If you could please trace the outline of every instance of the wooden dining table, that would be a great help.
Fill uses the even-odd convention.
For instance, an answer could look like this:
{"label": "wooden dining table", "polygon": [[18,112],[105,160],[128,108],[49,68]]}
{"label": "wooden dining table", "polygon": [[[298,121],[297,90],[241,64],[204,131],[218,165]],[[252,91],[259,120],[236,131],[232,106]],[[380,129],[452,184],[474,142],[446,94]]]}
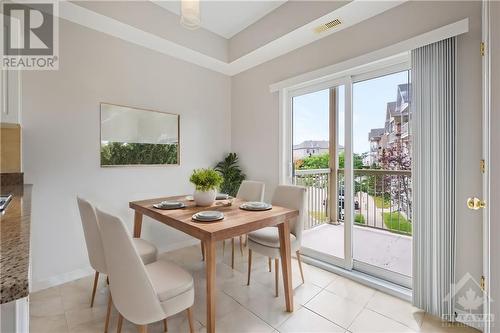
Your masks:
{"label": "wooden dining table", "polygon": [[[206,271],[207,331],[211,333],[215,332],[216,290],[216,242],[245,234],[266,227],[277,226],[279,230],[280,248],[285,299],[285,307],[287,312],[293,312],[293,300],[291,262],[290,231],[289,221],[298,215],[299,211],[278,206],[273,206],[271,210],[261,211],[247,211],[239,208],[244,201],[237,199],[217,201],[210,207],[197,207],[194,202],[187,200],[186,196],[175,196],[130,202],[128,206],[135,211],[133,237],[140,237],[144,215],[200,240],[205,248]],[[206,210],[217,210],[224,213],[224,220],[212,222],[200,222],[192,219],[193,214]],[[181,209],[163,210],[154,208],[153,205],[162,201],[183,201],[187,207]],[[223,206],[223,204],[231,202],[231,206]]]}

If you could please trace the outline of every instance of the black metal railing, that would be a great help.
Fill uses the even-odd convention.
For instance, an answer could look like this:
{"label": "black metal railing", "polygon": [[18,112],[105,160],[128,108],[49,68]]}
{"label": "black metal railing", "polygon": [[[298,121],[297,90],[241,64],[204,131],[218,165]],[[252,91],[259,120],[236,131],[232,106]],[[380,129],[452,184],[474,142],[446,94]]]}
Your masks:
{"label": "black metal railing", "polygon": [[[353,199],[354,209],[354,223],[359,226],[381,229],[400,234],[411,235],[412,231],[411,170],[354,169],[354,195]],[[305,230],[324,223],[343,222],[345,217],[345,198],[344,169],[339,169],[337,175],[337,189],[336,208],[329,201],[330,169],[310,169],[306,170],[295,170],[294,180],[297,185],[302,185],[308,187],[308,216],[305,226]],[[337,209],[336,215],[329,210],[329,204],[332,209]],[[337,221],[332,221],[331,216],[335,216]]]}

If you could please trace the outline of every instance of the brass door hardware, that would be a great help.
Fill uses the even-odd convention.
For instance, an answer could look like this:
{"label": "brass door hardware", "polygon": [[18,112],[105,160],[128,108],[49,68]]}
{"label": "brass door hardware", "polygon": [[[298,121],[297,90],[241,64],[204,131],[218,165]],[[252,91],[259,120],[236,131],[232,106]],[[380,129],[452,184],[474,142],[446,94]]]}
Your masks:
{"label": "brass door hardware", "polygon": [[478,210],[486,207],[486,203],[483,201],[475,197],[473,198],[468,198],[467,201],[467,207],[470,209],[474,210]]}

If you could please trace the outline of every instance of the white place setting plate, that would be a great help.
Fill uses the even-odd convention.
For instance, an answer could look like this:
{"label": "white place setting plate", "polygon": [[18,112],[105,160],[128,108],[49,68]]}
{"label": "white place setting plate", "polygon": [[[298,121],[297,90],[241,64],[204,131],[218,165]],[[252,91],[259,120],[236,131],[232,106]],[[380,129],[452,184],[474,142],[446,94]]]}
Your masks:
{"label": "white place setting plate", "polygon": [[154,208],[166,210],[174,209],[178,209],[186,207],[184,203],[179,201],[163,201],[159,203],[153,205]]}
{"label": "white place setting plate", "polygon": [[202,211],[197,213],[192,216],[193,220],[205,222],[208,222],[221,220],[224,218],[224,214],[222,212],[216,211]]}
{"label": "white place setting plate", "polygon": [[264,202],[247,202],[240,205],[240,208],[244,210],[257,211],[263,211],[272,209],[272,205]]}

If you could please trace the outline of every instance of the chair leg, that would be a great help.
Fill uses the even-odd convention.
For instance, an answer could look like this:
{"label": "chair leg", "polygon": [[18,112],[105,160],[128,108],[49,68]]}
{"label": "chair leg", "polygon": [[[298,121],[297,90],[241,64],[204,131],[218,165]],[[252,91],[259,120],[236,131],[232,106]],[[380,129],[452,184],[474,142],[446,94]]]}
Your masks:
{"label": "chair leg", "polygon": [[147,327],[149,326],[145,325],[139,325],[138,328],[139,333],[147,333]]}
{"label": "chair leg", "polygon": [[106,333],[108,332],[110,317],[111,312],[112,298],[110,291],[109,293],[108,300],[107,311],[106,315],[105,324],[104,333]]}
{"label": "chair leg", "polygon": [[117,333],[121,333],[122,325],[123,321],[123,317],[120,312],[119,315],[117,327]]}
{"label": "chair leg", "polygon": [[231,264],[232,269],[234,269],[234,265],[235,249],[235,245],[234,236],[231,240],[232,247],[232,251]]}
{"label": "chair leg", "polygon": [[275,260],[275,297],[278,297],[279,293],[278,291],[279,289],[279,260],[277,257]]}
{"label": "chair leg", "polygon": [[205,249],[203,241],[200,242],[202,257],[202,261],[205,261]]}
{"label": "chair leg", "polygon": [[226,244],[225,241],[226,240],[221,241],[223,242],[223,249],[222,247],[223,251],[223,256],[224,258]]}
{"label": "chair leg", "polygon": [[243,257],[243,235],[240,235],[239,237],[240,245],[239,243],[240,248],[240,252]]}
{"label": "chair leg", "polygon": [[248,271],[247,286],[251,285],[250,284],[251,269],[252,263],[252,251],[250,248],[248,251]]}
{"label": "chair leg", "polygon": [[192,308],[188,308],[187,310],[187,314],[188,318],[189,326],[190,333],[193,333],[194,331],[194,326],[192,312]]}
{"label": "chair leg", "polygon": [[167,318],[166,320],[166,318],[163,320],[164,332],[168,332]]}
{"label": "chair leg", "polygon": [[272,260],[269,256],[268,260],[269,272],[273,271],[272,270]]}
{"label": "chair leg", "polygon": [[305,282],[303,270],[302,264],[300,251],[298,249],[296,252],[299,268],[301,276],[302,281],[303,285]]}
{"label": "chair leg", "polygon": [[99,277],[99,272],[96,271],[95,274],[93,286],[93,289],[92,294],[90,307],[92,308],[94,303],[95,296],[97,288],[98,281]]}

